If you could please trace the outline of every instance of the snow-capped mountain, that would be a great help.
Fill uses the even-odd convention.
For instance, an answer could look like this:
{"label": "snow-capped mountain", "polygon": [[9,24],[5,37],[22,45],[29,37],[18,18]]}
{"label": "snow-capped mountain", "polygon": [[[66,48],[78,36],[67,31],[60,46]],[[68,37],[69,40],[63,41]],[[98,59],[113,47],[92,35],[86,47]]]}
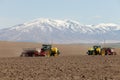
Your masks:
{"label": "snow-capped mountain", "polygon": [[31,21],[8,28],[2,29],[0,31],[0,40],[15,41],[37,42],[46,43],[100,43],[105,41],[108,42],[120,42],[120,26],[116,24],[108,23],[106,24],[104,23],[96,25],[85,25],[78,23],[80,22],[69,20],[63,20],[45,19],[40,19],[42,18]]}

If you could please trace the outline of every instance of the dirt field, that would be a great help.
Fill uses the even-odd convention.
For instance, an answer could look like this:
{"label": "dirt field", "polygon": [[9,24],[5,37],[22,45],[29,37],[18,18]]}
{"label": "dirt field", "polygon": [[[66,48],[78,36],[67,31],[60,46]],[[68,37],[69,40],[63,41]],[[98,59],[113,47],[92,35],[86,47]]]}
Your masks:
{"label": "dirt field", "polygon": [[[20,55],[23,50],[23,49],[28,48],[41,48],[41,44],[39,43],[25,43],[21,42],[17,43],[18,42],[12,42],[0,41],[0,57],[16,57],[20,56]],[[74,45],[70,44],[72,45],[68,44],[64,45],[60,44],[62,45],[53,45],[53,47],[56,47],[60,50],[61,54],[60,56],[75,55],[86,55],[86,51],[87,51],[89,47],[85,45],[82,45],[78,44]]]}
{"label": "dirt field", "polygon": [[120,50],[118,47],[116,50],[118,55],[110,56],[90,56],[86,55],[86,52],[89,47],[90,46],[84,45],[53,45],[59,48],[61,52],[61,55],[57,57],[32,57],[34,58],[26,57],[19,57],[23,47],[24,48],[41,47],[41,44],[31,43],[23,43],[5,42],[0,42],[0,80],[120,80]]}
{"label": "dirt field", "polygon": [[46,58],[42,57],[32,58],[21,58],[17,57],[11,58],[0,58],[0,80],[120,80],[120,56],[88,56],[82,55],[84,56],[66,56],[54,57]]}

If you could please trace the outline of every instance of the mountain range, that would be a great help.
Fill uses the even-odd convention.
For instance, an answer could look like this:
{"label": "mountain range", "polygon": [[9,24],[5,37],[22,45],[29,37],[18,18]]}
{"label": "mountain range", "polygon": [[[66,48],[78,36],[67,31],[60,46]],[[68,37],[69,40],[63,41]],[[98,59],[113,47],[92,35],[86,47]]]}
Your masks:
{"label": "mountain range", "polygon": [[60,44],[65,43],[102,43],[104,42],[109,43],[113,43],[120,42],[120,25],[115,24],[111,23],[103,23],[95,25],[86,25],[82,24],[79,22],[72,20],[60,20],[50,19],[41,18],[34,20],[21,24],[16,25],[8,28],[0,29],[0,40],[9,41],[14,41],[31,42],[49,43],[56,43]]}

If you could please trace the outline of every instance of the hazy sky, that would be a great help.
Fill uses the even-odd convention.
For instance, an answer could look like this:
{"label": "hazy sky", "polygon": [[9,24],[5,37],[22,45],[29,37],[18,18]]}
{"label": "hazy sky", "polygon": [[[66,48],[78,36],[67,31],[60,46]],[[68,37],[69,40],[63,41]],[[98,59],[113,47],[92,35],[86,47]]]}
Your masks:
{"label": "hazy sky", "polygon": [[76,20],[83,24],[92,24],[107,23],[111,23],[120,24],[120,0],[0,0],[0,28],[10,27],[15,25],[18,24],[30,21],[31,20],[39,18],[44,18],[61,19],[69,19]]}

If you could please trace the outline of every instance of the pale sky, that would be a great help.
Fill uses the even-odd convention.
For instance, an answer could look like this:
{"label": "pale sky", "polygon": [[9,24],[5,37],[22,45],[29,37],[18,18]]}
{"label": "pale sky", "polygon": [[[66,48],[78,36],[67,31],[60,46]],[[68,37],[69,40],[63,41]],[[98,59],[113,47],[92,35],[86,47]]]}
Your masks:
{"label": "pale sky", "polygon": [[120,26],[120,0],[0,0],[0,28],[4,28],[9,27],[26,22],[39,18],[43,18],[58,19],[70,19],[78,21],[82,24],[93,24],[108,23],[112,23],[119,24]]}

